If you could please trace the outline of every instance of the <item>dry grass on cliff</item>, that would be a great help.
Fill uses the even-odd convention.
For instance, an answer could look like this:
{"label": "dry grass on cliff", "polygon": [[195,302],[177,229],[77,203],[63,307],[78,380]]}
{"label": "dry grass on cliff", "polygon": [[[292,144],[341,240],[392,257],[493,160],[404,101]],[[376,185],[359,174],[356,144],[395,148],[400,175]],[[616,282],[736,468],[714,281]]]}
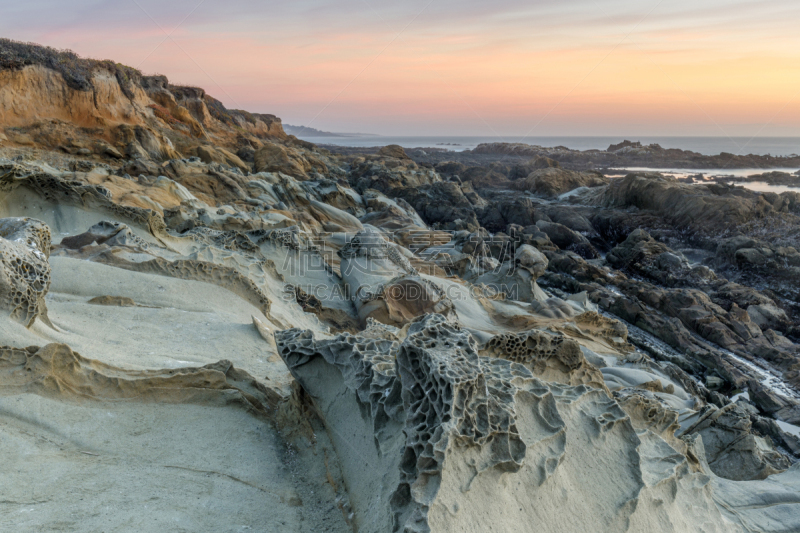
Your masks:
{"label": "dry grass on cliff", "polygon": [[139,70],[108,60],[99,60],[82,58],[70,50],[61,50],[32,43],[26,43],[0,38],[0,70],[14,70],[33,65],[40,65],[58,72],[62,75],[67,85],[76,90],[85,91],[93,90],[92,78],[95,71],[102,70],[107,70],[116,77],[123,91],[128,97],[132,97],[133,87],[140,84],[142,74]]}

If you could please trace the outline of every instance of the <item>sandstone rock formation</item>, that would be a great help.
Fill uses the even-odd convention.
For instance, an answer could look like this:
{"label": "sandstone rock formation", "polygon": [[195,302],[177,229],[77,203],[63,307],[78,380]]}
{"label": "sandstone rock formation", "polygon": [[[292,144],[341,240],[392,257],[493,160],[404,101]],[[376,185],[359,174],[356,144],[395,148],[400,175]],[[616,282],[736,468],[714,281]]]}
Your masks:
{"label": "sandstone rock formation", "polygon": [[[320,147],[284,134],[278,117],[228,109],[200,88],[174,86],[165,76],[147,76],[115,63],[82,59],[70,53],[0,40],[0,344],[1,469],[7,483],[0,529],[12,531],[161,530],[168,521],[188,530],[481,532],[493,530],[580,531],[800,531],[800,343],[797,259],[800,196],[756,192],[720,183],[691,184],[653,173],[611,179],[587,169],[630,161],[687,161],[696,156],[630,142],[595,151],[510,145],[483,146],[473,151]],[[749,158],[696,158],[702,165]]]}
{"label": "sandstone rock formation", "polygon": [[4,314],[28,327],[38,318],[49,323],[45,298],[50,286],[50,267],[47,260],[50,254],[50,229],[40,221],[26,218],[2,218],[0,222],[0,306]]}
{"label": "sandstone rock formation", "polygon": [[[235,154],[243,148],[254,150],[265,146],[272,147],[272,163],[266,164],[264,155],[260,167],[289,169],[280,156],[281,149],[302,161],[308,158],[296,155],[294,146],[302,146],[303,142],[285,134],[277,117],[228,109],[200,88],[175,86],[164,76],[145,76],[135,69],[109,61],[83,59],[72,53],[3,39],[0,43],[0,124],[16,129],[10,140],[18,146],[36,146],[80,156],[145,159],[160,161],[195,155],[207,162],[217,162],[249,172],[250,167]],[[304,172],[313,167],[320,170],[325,164],[313,159],[302,164]]]}
{"label": "sandstone rock formation", "polygon": [[310,160],[302,155],[291,149],[280,145],[272,144],[266,144],[254,152],[254,168],[256,172],[282,172],[294,177],[304,177],[312,168],[318,171],[325,172],[325,165],[314,159]]}
{"label": "sandstone rock formation", "polygon": [[[586,526],[596,531],[615,531],[633,526],[656,531],[673,531],[677,521],[687,531],[725,523],[717,530],[744,531],[758,519],[722,480],[713,476],[706,463],[701,439],[694,439],[676,449],[654,431],[637,432],[631,419],[602,389],[547,383],[534,378],[527,368],[509,361],[478,355],[471,336],[433,315],[412,324],[403,343],[343,337],[318,342],[307,332],[291,330],[278,334],[279,351],[296,378],[311,395],[329,425],[351,494],[355,525],[362,531],[473,531],[525,522],[547,531],[567,531]],[[577,512],[556,519],[553,488],[559,500]],[[499,495],[515,505],[493,506]],[[356,419],[342,420],[345,413],[360,412]],[[651,462],[656,456],[664,467],[654,469]],[[637,502],[619,511],[620,502]],[[506,349],[500,344],[492,345],[498,353]],[[582,420],[595,420],[590,429]],[[785,478],[797,475],[794,468]],[[517,351],[510,345],[509,357]]]}
{"label": "sandstone rock formation", "polygon": [[596,388],[605,389],[605,382],[600,371],[587,361],[580,348],[579,342],[539,331],[530,331],[523,334],[505,334],[492,338],[481,351],[482,356],[506,359],[521,364],[542,380],[573,385],[585,384]]}
{"label": "sandstone rock formation", "polygon": [[387,145],[379,150],[378,154],[381,155],[397,159],[410,159],[402,147],[398,145]]}

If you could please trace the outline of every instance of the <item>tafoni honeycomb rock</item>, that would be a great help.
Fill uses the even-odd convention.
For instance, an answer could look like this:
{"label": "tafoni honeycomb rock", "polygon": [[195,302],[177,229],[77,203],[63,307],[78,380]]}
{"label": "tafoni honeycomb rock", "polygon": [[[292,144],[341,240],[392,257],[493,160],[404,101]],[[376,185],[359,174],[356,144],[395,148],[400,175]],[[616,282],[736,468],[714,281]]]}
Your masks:
{"label": "tafoni honeycomb rock", "polygon": [[[344,335],[329,340],[317,339],[310,333],[292,329],[275,334],[279,352],[321,416],[339,456],[351,500],[355,525],[359,531],[448,532],[477,532],[526,528],[554,533],[584,530],[609,532],[626,531],[751,531],[755,526],[767,531],[785,531],[800,526],[798,515],[789,508],[800,504],[786,492],[800,475],[798,467],[765,481],[735,482],[716,477],[707,464],[702,440],[694,436],[674,437],[677,418],[658,404],[623,402],[630,414],[602,388],[541,381],[527,368],[508,359],[530,360],[532,354],[564,351],[565,368],[574,368],[578,357],[569,344],[535,334],[493,343],[493,352],[504,357],[481,357],[471,336],[439,315],[430,315],[409,324],[404,342]],[[780,526],[774,528],[756,500],[778,513]],[[660,407],[660,421],[646,422],[655,405]]]}
{"label": "tafoni honeycomb rock", "polygon": [[48,260],[50,253],[51,238],[49,229],[42,221],[26,218],[0,218],[0,311],[29,328],[38,317],[49,324],[45,299],[50,286],[50,267]]}

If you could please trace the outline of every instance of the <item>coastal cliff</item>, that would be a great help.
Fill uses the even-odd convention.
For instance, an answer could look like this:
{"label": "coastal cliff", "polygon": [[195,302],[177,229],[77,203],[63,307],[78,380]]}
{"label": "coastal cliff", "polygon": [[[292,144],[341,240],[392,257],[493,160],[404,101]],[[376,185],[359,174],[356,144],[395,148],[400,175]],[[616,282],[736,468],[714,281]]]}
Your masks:
{"label": "coastal cliff", "polygon": [[656,173],[633,172],[622,178],[570,167],[569,149],[513,155],[514,159],[467,165],[445,151],[435,165],[418,151],[390,145],[370,153],[327,150],[285,134],[277,116],[228,109],[200,88],[172,86],[165,76],[144,76],[128,67],[27,44],[0,41],[0,425],[4,483],[0,529],[12,531],[43,530],[425,532],[541,531],[780,532],[800,530],[800,193],[762,193],[717,183],[690,184]]}

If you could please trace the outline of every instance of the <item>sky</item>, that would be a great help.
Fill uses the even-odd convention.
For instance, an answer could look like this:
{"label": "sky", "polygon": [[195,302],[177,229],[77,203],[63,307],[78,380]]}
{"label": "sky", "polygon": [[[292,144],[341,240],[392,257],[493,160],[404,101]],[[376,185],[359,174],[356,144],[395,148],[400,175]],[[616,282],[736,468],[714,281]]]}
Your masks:
{"label": "sky", "polygon": [[72,50],[83,56],[117,61],[151,74],[166,74],[172,83],[199,86],[231,108],[278,115],[285,123],[332,131],[403,135],[456,135],[529,137],[562,135],[687,136],[800,136],[800,3],[796,0],[402,0],[281,0],[69,0],[0,1],[0,36]]}

